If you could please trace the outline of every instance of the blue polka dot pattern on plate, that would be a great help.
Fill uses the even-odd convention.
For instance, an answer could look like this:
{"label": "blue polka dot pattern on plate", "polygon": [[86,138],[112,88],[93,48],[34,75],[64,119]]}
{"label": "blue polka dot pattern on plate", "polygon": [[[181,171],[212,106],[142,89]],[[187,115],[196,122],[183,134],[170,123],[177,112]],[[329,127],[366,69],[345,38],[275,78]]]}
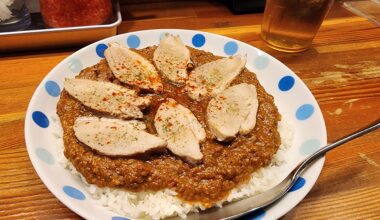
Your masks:
{"label": "blue polka dot pattern on plate", "polygon": [[242,217],[238,219],[245,220],[260,220],[264,217],[266,213],[265,210],[261,209],[258,210],[253,212],[243,216],[244,217]]}
{"label": "blue polka dot pattern on plate", "polygon": [[285,76],[281,78],[279,82],[278,86],[281,91],[289,91],[293,87],[295,83],[295,79],[291,76]]}
{"label": "blue polka dot pattern on plate", "polygon": [[167,32],[162,32],[159,37],[160,42],[167,34],[170,34]]}
{"label": "blue polka dot pattern on plate", "polygon": [[237,43],[233,41],[231,41],[227,42],[224,46],[224,50],[225,54],[226,54],[230,56],[234,55],[237,51],[238,49],[238,45]]}
{"label": "blue polka dot pattern on plate", "polygon": [[54,158],[51,153],[47,150],[43,148],[37,148],[35,152],[36,152],[37,157],[44,162],[50,165],[54,164]]}
{"label": "blue polka dot pattern on plate", "polygon": [[81,61],[77,59],[74,58],[72,59],[68,62],[68,68],[72,71],[70,72],[76,73],[80,72],[83,68],[83,65]]}
{"label": "blue polka dot pattern on plate", "polygon": [[269,58],[265,55],[259,55],[259,56],[255,58],[254,63],[255,68],[260,70],[264,69],[268,66],[269,62]]}
{"label": "blue polka dot pattern on plate", "polygon": [[130,220],[128,218],[122,217],[112,217],[112,220]]}
{"label": "blue polka dot pattern on plate", "polygon": [[46,115],[42,112],[38,111],[34,111],[32,114],[32,118],[35,123],[42,128],[47,128],[49,125],[49,120]]}
{"label": "blue polka dot pattern on plate", "polygon": [[58,84],[54,81],[47,81],[45,84],[45,88],[47,92],[50,96],[57,97],[60,95],[60,88]]}
{"label": "blue polka dot pattern on plate", "polygon": [[319,140],[317,139],[309,139],[302,144],[300,148],[300,153],[303,155],[309,155],[315,152],[319,149],[320,145],[321,145]]}
{"label": "blue polka dot pattern on plate", "polygon": [[314,111],[314,107],[310,104],[305,104],[301,106],[297,109],[296,114],[296,118],[299,120],[305,120],[309,118],[313,115]]}
{"label": "blue polka dot pattern on plate", "polygon": [[306,181],[303,177],[299,177],[296,181],[294,185],[293,185],[289,191],[290,192],[296,191],[300,189],[305,185]]}
{"label": "blue polka dot pattern on plate", "polygon": [[128,47],[133,48],[138,48],[140,45],[140,38],[136,35],[131,35],[127,37],[127,43]]}
{"label": "blue polka dot pattern on plate", "polygon": [[101,43],[100,45],[99,43],[96,47],[96,52],[99,57],[104,58],[104,51],[109,47],[105,44]]}
{"label": "blue polka dot pattern on plate", "polygon": [[206,40],[205,36],[202,34],[197,34],[193,36],[192,40],[192,44],[196,47],[201,47],[205,44]]}
{"label": "blue polka dot pattern on plate", "polygon": [[69,196],[74,199],[81,200],[85,200],[86,197],[85,196],[81,191],[71,186],[64,186],[63,189],[64,192]]}

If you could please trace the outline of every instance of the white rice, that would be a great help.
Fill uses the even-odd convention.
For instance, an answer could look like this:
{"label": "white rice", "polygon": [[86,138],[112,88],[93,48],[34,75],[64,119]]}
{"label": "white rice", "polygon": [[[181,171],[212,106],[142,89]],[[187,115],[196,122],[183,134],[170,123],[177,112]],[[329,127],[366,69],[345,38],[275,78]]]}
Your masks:
{"label": "white rice", "polygon": [[[58,159],[63,167],[67,169],[73,174],[80,177],[84,184],[87,192],[102,206],[123,216],[142,219],[159,219],[171,216],[178,216],[185,218],[188,213],[197,211],[206,209],[200,204],[189,204],[182,201],[176,197],[176,192],[170,189],[167,189],[155,192],[131,192],[126,190],[104,187],[106,188],[100,188],[95,185],[87,183],[85,179],[66,158],[63,153],[64,148],[62,136],[62,129],[58,119],[56,118],[53,119],[55,130],[53,134],[57,141]],[[234,201],[257,194],[271,188],[279,181],[278,177],[281,173],[280,166],[286,164],[285,157],[286,150],[291,146],[294,134],[293,127],[282,120],[277,127],[280,134],[282,143],[278,151],[274,156],[270,165],[260,169],[253,173],[249,182],[238,187],[232,190],[227,198],[226,198],[215,205],[221,207],[224,203]]]}

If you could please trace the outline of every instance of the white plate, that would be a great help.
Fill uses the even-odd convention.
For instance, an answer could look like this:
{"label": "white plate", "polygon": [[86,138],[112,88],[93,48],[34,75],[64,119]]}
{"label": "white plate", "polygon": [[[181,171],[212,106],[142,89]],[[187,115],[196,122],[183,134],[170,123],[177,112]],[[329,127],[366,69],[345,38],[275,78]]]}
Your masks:
{"label": "white plate", "polygon": [[[157,44],[164,33],[172,33],[180,36],[186,45],[211,52],[217,55],[226,56],[237,54],[247,55],[247,68],[256,74],[260,82],[268,93],[272,94],[280,112],[294,127],[295,135],[292,147],[289,151],[290,161],[284,169],[290,169],[299,161],[326,144],[326,131],[323,117],[315,98],[303,82],[298,78],[296,74],[276,59],[262,51],[250,45],[230,38],[214,34],[197,31],[185,30],[162,29],[160,30],[151,30],[128,33],[108,38],[92,44],[76,52],[61,62],[45,77],[36,90],[29,104],[25,122],[25,138],[29,155],[35,169],[46,186],[57,198],[76,213],[87,219],[117,219],[118,215],[98,205],[86,192],[80,180],[62,167],[58,162],[53,134],[52,118],[56,117],[56,106],[63,83],[64,77],[74,77],[85,67],[97,64],[102,57],[107,43],[116,41],[129,47],[138,49]],[[275,205],[246,217],[250,219],[275,219],[281,217],[299,203],[311,189],[319,175],[324,162],[324,157],[306,171],[296,185],[297,186]]]}

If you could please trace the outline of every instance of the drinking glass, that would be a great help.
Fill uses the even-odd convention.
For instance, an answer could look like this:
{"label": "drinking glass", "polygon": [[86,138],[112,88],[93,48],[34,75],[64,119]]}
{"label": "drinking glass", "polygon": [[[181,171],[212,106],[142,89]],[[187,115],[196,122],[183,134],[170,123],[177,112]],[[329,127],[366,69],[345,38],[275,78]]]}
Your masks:
{"label": "drinking glass", "polygon": [[25,5],[25,1],[23,0],[0,0],[0,32],[14,31],[21,30],[25,29],[29,27],[31,23],[30,14],[26,6]]}
{"label": "drinking glass", "polygon": [[267,0],[265,8],[263,21],[261,29],[261,37],[266,43],[270,47],[277,50],[287,52],[298,52],[303,51],[310,47],[313,40],[321,24],[335,0]]}

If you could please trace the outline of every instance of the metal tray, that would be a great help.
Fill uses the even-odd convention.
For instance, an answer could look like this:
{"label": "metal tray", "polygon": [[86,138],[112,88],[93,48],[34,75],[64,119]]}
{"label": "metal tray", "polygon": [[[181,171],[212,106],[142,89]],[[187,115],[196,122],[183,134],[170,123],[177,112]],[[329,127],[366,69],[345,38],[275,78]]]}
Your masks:
{"label": "metal tray", "polygon": [[118,1],[113,1],[113,16],[107,23],[98,25],[58,28],[49,28],[44,25],[41,14],[37,11],[31,14],[32,25],[27,30],[10,32],[6,32],[0,33],[0,53],[25,50],[55,48],[69,46],[76,46],[88,44],[104,38],[106,38],[117,34],[117,26],[122,22],[122,18]]}

